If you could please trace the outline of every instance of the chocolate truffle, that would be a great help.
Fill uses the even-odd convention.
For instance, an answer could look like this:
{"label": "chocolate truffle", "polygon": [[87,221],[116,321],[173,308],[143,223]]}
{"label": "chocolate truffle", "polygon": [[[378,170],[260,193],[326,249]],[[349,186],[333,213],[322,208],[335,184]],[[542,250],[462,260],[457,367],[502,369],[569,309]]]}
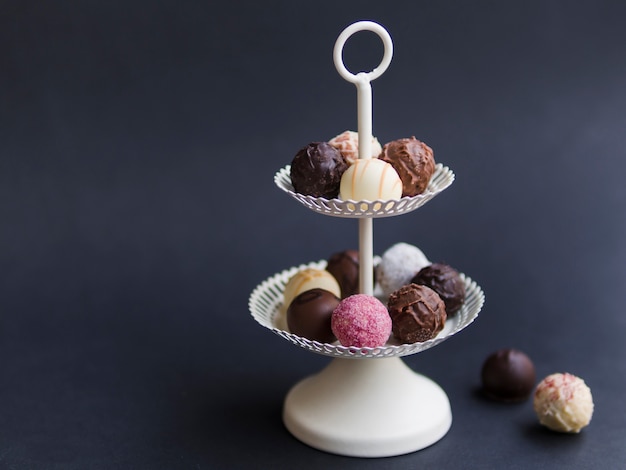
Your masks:
{"label": "chocolate truffle", "polygon": [[331,255],[327,262],[326,270],[332,274],[337,280],[340,286],[342,298],[359,293],[359,254],[357,250],[347,250],[335,253]]}
{"label": "chocolate truffle", "polygon": [[434,263],[421,269],[410,282],[421,285],[425,285],[429,287],[439,294],[446,307],[446,312],[449,318],[458,311],[464,303],[465,297],[465,285],[458,272],[450,266],[442,263]]}
{"label": "chocolate truffle", "polygon": [[432,149],[424,143],[418,140],[414,137],[395,140],[384,145],[382,152],[379,158],[391,164],[399,175],[402,182],[402,196],[414,196],[423,193],[426,188],[435,169],[435,163]]}
{"label": "chocolate truffle", "polygon": [[331,323],[332,331],[343,346],[366,347],[379,347],[385,345],[391,333],[392,323],[388,312],[383,303],[375,297],[364,294],[356,294],[342,300],[333,312]]}
{"label": "chocolate truffle", "polygon": [[291,303],[287,311],[287,322],[290,332],[308,339],[325,343],[332,343],[336,339],[331,328],[331,321],[332,313],[339,303],[340,299],[330,292],[319,288],[315,288],[304,292],[295,297]]}
{"label": "chocolate truffle", "polygon": [[391,164],[378,159],[371,158],[367,159],[358,159],[343,173],[340,184],[340,198],[343,200],[353,200],[358,201],[365,200],[369,201],[382,200],[397,200],[401,198],[402,194],[402,183],[398,174]]}
{"label": "chocolate truffle", "polygon": [[522,352],[514,349],[502,349],[491,354],[484,362],[481,373],[482,385],[485,395],[492,399],[503,402],[519,402],[527,399],[535,385],[536,378],[534,365],[528,356]]}
{"label": "chocolate truffle", "polygon": [[310,268],[305,268],[298,271],[289,279],[284,288],[283,295],[283,305],[287,308],[295,297],[301,293],[316,288],[320,288],[328,291],[339,297],[341,294],[341,289],[337,281],[334,276],[324,269]]}
{"label": "chocolate truffle", "polygon": [[591,390],[581,378],[568,373],[556,373],[548,376],[539,383],[534,394],[533,407],[541,424],[554,431],[569,433],[578,433],[581,429],[589,424],[593,415],[594,405]]}
{"label": "chocolate truffle", "polygon": [[[343,133],[336,136],[328,142],[331,145],[339,150],[348,164],[354,163],[359,157],[358,132],[346,130]],[[372,136],[371,145],[371,151],[370,155],[366,155],[365,158],[371,158],[369,157],[377,158],[380,154],[382,150],[381,146],[376,137]]]}
{"label": "chocolate truffle", "polygon": [[444,303],[437,293],[428,287],[415,284],[409,284],[402,287],[390,295],[388,303],[388,309],[392,320],[394,336],[403,343],[423,342],[433,338],[443,329],[447,317]]}
{"label": "chocolate truffle", "polygon": [[415,246],[402,242],[395,244],[386,250],[383,254],[380,262],[376,268],[376,278],[382,290],[384,296],[387,297],[393,292],[405,285],[410,284],[412,277],[424,267],[430,264],[430,262],[421,250]]}
{"label": "chocolate truffle", "polygon": [[325,142],[313,142],[299,150],[292,161],[290,171],[291,181],[295,191],[301,194],[317,197],[334,198],[338,195],[342,176],[348,167],[348,165],[339,150]]}

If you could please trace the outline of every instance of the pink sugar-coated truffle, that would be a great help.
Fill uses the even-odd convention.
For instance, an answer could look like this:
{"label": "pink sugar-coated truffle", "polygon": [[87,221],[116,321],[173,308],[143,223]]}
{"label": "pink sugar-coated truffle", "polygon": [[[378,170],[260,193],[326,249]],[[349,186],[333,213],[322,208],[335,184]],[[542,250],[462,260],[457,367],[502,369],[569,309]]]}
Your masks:
{"label": "pink sugar-coated truffle", "polygon": [[377,347],[385,345],[391,333],[392,325],[391,318],[385,305],[375,297],[363,294],[355,294],[342,300],[333,312],[331,322],[332,331],[343,346],[366,347]]}

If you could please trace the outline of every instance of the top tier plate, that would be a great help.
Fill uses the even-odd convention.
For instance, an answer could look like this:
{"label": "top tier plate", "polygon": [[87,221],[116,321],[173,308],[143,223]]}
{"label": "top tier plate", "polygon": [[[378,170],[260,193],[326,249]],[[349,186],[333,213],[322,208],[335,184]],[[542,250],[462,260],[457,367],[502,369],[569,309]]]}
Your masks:
{"label": "top tier plate", "polygon": [[454,181],[455,175],[448,167],[438,163],[426,189],[422,194],[410,197],[404,197],[398,200],[357,201],[349,200],[345,201],[337,198],[329,199],[300,194],[295,192],[290,176],[290,165],[285,166],[275,174],[274,181],[276,185],[306,207],[316,212],[327,215],[346,218],[362,218],[366,217],[377,218],[395,216],[408,213],[420,207],[448,187]]}

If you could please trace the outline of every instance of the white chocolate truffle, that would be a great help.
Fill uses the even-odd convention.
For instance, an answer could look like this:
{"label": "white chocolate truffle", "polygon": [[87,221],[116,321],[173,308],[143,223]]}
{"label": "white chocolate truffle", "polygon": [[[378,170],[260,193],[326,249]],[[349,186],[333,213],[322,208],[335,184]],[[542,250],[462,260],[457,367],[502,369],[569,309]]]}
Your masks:
{"label": "white chocolate truffle", "polygon": [[316,288],[323,289],[332,293],[339,298],[341,297],[341,290],[339,285],[334,276],[324,269],[306,268],[295,273],[289,280],[285,286],[284,291],[284,304],[285,310],[287,309],[295,297],[304,292]]}
{"label": "white chocolate truffle", "polygon": [[594,406],[591,391],[582,379],[571,374],[565,373],[555,373],[544,378],[538,385],[535,391],[533,405],[538,418],[541,424],[554,431],[569,433],[577,433],[584,427],[588,425],[592,417]]}
{"label": "white chocolate truffle", "polygon": [[[347,130],[331,139],[328,143],[332,146],[339,150],[348,164],[352,164],[359,158],[358,151],[358,133],[353,131]],[[376,137],[372,136],[371,147],[371,155],[364,156],[367,158],[371,157],[376,158],[382,153],[382,147]]]}
{"label": "white chocolate truffle", "polygon": [[342,174],[339,197],[343,200],[355,200],[359,201],[364,200],[370,201],[400,199],[402,195],[402,183],[396,171],[390,164],[378,159],[358,159]]}
{"label": "white chocolate truffle", "polygon": [[423,268],[431,264],[431,263],[420,249],[415,246],[405,243],[397,243],[384,252],[376,269],[376,278],[382,290],[384,296],[387,297],[393,292],[405,285],[409,284],[415,275]]}

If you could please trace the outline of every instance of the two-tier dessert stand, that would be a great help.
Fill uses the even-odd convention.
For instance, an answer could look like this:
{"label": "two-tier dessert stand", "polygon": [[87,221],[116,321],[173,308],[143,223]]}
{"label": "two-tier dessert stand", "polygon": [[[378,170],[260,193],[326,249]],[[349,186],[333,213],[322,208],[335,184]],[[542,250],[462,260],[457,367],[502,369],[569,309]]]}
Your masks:
{"label": "two-tier dessert stand", "polygon": [[[422,449],[440,440],[449,430],[453,418],[447,394],[432,380],[411,370],[400,358],[426,350],[440,343],[466,327],[476,318],[484,302],[484,295],[480,287],[468,277],[461,273],[466,289],[466,300],[460,311],[446,321],[445,328],[434,338],[425,342],[409,344],[394,343],[391,339],[385,346],[374,348],[360,348],[317,342],[290,333],[282,326],[286,307],[283,303],[284,286],[293,274],[306,267],[325,268],[325,260],[288,269],[269,278],[256,287],[248,299],[252,316],[263,326],[296,345],[313,352],[332,357],[332,361],[320,372],[297,383],[287,394],[283,409],[283,420],[286,427],[296,438],[315,448],[337,454],[361,457],[380,457],[404,454]],[[373,219],[405,214],[420,207],[449,186],[454,180],[453,171],[438,163],[425,193],[390,201],[348,201],[307,196],[295,192],[289,176],[289,165],[277,172],[275,178],[276,185],[310,209],[325,215],[359,219],[359,233],[360,293],[374,295]],[[358,133],[359,158],[369,158],[372,135],[372,116],[371,81],[382,75],[389,65],[393,54],[393,44],[388,32],[378,23],[362,21],[350,25],[339,35],[334,48],[334,62],[340,76],[357,86]],[[383,40],[384,52],[380,65],[372,71],[353,74],[343,64],[343,48],[347,39],[358,31],[372,31]]]}

